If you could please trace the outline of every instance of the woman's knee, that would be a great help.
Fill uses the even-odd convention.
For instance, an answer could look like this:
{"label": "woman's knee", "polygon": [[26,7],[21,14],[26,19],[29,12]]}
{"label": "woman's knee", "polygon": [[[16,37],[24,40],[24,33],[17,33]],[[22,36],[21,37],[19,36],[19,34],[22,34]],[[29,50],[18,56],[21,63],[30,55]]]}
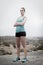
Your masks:
{"label": "woman's knee", "polygon": [[25,47],[26,43],[25,45],[26,42],[25,37],[21,37],[21,43],[24,49]]}
{"label": "woman's knee", "polygon": [[20,44],[17,44],[17,48],[20,48]]}
{"label": "woman's knee", "polygon": [[20,38],[18,37],[16,37],[16,42],[17,48],[20,48]]}

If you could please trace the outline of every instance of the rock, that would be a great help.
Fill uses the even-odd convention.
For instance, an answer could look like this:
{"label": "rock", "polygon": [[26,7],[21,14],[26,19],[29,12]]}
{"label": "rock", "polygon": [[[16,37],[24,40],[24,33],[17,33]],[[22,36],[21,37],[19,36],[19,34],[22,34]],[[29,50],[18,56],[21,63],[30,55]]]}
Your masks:
{"label": "rock", "polygon": [[10,43],[5,41],[4,40],[3,45],[4,45],[9,47],[10,45]]}
{"label": "rock", "polygon": [[[1,55],[6,54],[14,54],[16,52],[16,48],[15,37],[13,36],[0,36],[0,55],[3,54]],[[29,38],[31,39],[27,38],[26,37],[26,42],[27,50],[28,52],[32,51],[43,50],[43,38],[36,37],[34,38]],[[21,47],[20,51],[23,52],[23,47],[21,45],[20,49]]]}
{"label": "rock", "polygon": [[4,55],[9,54],[10,55],[14,53],[14,49],[13,45],[10,44],[9,48],[8,46],[1,45],[0,48],[0,55]]}

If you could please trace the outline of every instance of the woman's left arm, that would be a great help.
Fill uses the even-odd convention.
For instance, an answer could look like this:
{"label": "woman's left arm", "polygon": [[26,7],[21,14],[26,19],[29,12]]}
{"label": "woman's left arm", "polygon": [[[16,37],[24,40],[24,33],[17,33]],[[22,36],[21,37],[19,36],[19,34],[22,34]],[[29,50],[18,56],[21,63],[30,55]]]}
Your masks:
{"label": "woman's left arm", "polygon": [[26,16],[22,22],[16,22],[16,25],[24,25],[27,19]]}

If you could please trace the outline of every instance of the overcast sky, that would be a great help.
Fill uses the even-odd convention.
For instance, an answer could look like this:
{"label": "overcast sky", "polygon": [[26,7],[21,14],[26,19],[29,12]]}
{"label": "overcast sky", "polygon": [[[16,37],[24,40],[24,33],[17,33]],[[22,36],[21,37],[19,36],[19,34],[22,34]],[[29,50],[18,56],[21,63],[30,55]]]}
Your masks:
{"label": "overcast sky", "polygon": [[0,36],[8,35],[12,35],[10,36],[15,35],[15,30],[17,29],[13,27],[14,24],[18,16],[19,18],[20,14],[20,9],[21,7],[25,7],[26,10],[25,15],[27,17],[27,21],[25,25],[25,29],[27,34],[27,37],[31,36],[29,37],[37,36],[35,37],[39,36],[42,36],[43,38],[43,0],[0,0]]}

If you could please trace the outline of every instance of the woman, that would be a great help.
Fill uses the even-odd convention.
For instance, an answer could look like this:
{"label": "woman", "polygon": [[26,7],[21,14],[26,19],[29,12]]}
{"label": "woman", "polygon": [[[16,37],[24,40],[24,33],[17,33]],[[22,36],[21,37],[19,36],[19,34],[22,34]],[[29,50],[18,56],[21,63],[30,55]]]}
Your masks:
{"label": "woman", "polygon": [[20,10],[21,16],[19,17],[18,18],[15,24],[14,23],[14,27],[16,27],[16,35],[15,33],[17,47],[17,56],[16,61],[20,60],[20,41],[22,45],[24,50],[24,57],[25,55],[24,60],[27,60],[27,56],[26,43],[26,32],[24,26],[26,22],[27,18],[24,16],[25,12],[25,8],[23,6]]}

